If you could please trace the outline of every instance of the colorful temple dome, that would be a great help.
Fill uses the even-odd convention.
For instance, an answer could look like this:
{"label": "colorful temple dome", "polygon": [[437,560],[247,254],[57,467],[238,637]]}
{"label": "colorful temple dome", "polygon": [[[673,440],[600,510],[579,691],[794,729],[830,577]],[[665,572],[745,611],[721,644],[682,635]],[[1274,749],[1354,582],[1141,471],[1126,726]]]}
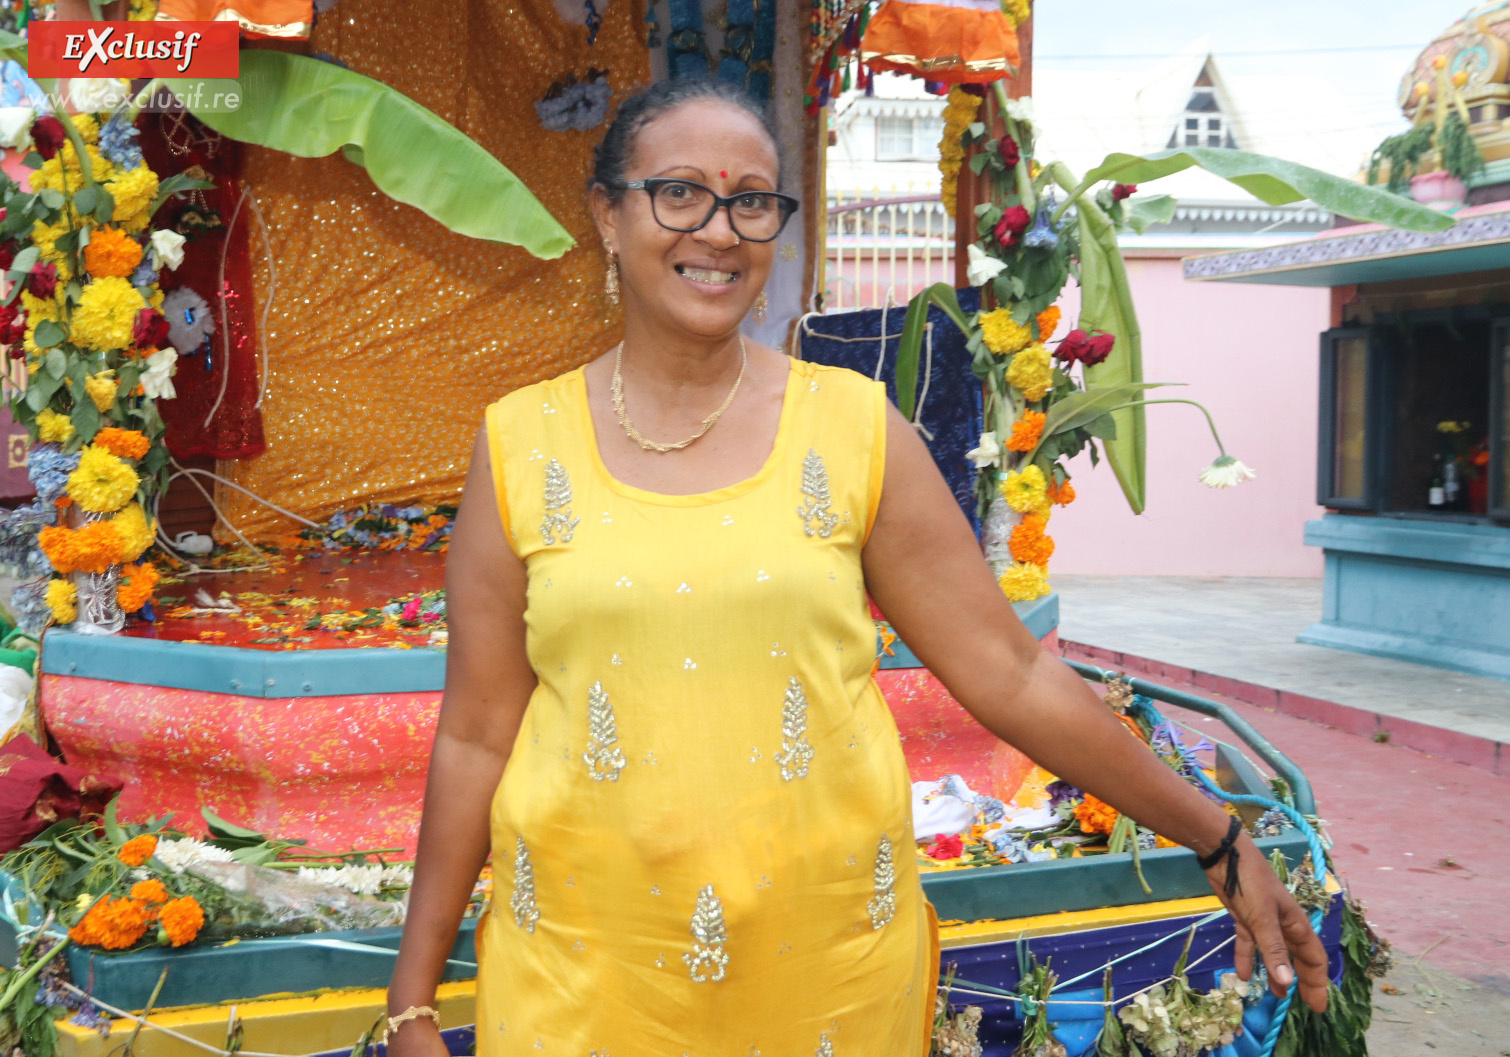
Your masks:
{"label": "colorful temple dome", "polygon": [[1467,105],[1470,128],[1487,162],[1510,159],[1510,0],[1490,0],[1476,5],[1436,37],[1418,56],[1402,78],[1397,98],[1406,116],[1414,121],[1421,105],[1435,106],[1439,85],[1437,59],[1445,58],[1447,78],[1461,83],[1462,98]]}

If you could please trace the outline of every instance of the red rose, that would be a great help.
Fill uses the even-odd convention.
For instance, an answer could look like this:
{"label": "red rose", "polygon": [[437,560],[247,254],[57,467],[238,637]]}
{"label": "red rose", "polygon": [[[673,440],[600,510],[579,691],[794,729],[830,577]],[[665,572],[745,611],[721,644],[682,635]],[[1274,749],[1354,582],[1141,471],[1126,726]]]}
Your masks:
{"label": "red rose", "polygon": [[32,138],[36,150],[45,159],[52,159],[66,140],[66,134],[61,123],[55,116],[45,115],[35,120],[31,129]]}
{"label": "red rose", "polygon": [[1059,343],[1054,355],[1067,365],[1073,364],[1082,358],[1086,350],[1090,337],[1085,331],[1077,328],[1069,332]]}
{"label": "red rose", "polygon": [[13,304],[0,307],[0,344],[12,345],[11,358],[19,358],[26,353],[22,343],[25,331],[26,317],[18,305]]}
{"label": "red rose", "polygon": [[964,843],[961,837],[937,834],[934,843],[924,851],[929,857],[939,860],[947,860],[957,858],[963,854],[964,848]]}
{"label": "red rose", "polygon": [[1095,366],[1105,361],[1113,349],[1115,338],[1112,334],[1098,333],[1089,339],[1079,357],[1082,363],[1087,366]]}
{"label": "red rose", "polygon": [[1016,245],[1020,236],[1031,225],[1032,217],[1023,206],[1015,206],[1006,210],[992,232],[998,243],[1004,248],[1010,249]]}
{"label": "red rose", "polygon": [[1011,136],[1003,135],[998,142],[998,150],[1007,166],[1015,166],[1021,158],[1020,149],[1017,143]]}
{"label": "red rose", "polygon": [[[16,252],[15,243],[11,242],[6,242],[0,245],[0,272],[8,272],[13,265]],[[0,208],[0,212],[3,212],[3,208]],[[4,220],[1,216],[0,220]]]}
{"label": "red rose", "polygon": [[133,326],[133,344],[140,348],[159,348],[168,340],[170,327],[165,317],[158,311],[148,308],[139,310]]}
{"label": "red rose", "polygon": [[1111,194],[1114,202],[1120,202],[1130,197],[1137,192],[1138,188],[1136,184],[1124,184],[1118,183],[1113,188]]}
{"label": "red rose", "polygon": [[35,297],[41,300],[47,300],[53,297],[56,291],[58,271],[56,265],[51,262],[38,262],[32,268],[27,280],[27,290]]}

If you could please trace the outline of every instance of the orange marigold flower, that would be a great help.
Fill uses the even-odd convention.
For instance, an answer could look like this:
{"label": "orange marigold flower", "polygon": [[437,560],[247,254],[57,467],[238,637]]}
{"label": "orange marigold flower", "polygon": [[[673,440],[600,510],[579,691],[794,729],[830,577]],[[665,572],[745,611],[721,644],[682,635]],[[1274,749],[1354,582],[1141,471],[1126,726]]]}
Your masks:
{"label": "orange marigold flower", "polygon": [[38,533],[38,543],[57,572],[64,575],[77,571],[103,573],[122,560],[124,541],[118,529],[108,521],[94,521],[76,529],[59,526],[49,526]]}
{"label": "orange marigold flower", "polygon": [[1046,519],[1040,515],[1026,514],[1021,523],[1013,528],[1008,542],[1012,556],[1015,561],[1042,566],[1047,564],[1055,549],[1054,541],[1045,534]]}
{"label": "orange marigold flower", "polygon": [[184,897],[169,901],[161,907],[159,914],[161,933],[173,947],[178,947],[190,943],[197,937],[205,922],[203,910],[193,897]]}
{"label": "orange marigold flower", "polygon": [[1050,340],[1055,332],[1061,320],[1061,309],[1056,305],[1052,305],[1036,315],[1036,320],[1039,332],[1038,341],[1043,342]]}
{"label": "orange marigold flower", "polygon": [[1079,823],[1082,832],[1088,834],[1098,833],[1110,835],[1119,816],[1117,810],[1090,794],[1086,794],[1081,803],[1076,806],[1074,814]]}
{"label": "orange marigold flower", "polygon": [[161,881],[155,878],[150,878],[134,884],[130,891],[131,898],[149,904],[162,904],[168,902],[172,897]]}
{"label": "orange marigold flower", "polygon": [[154,566],[150,562],[125,566],[121,571],[121,579],[117,588],[117,601],[123,611],[129,613],[137,612],[150,600],[160,575]]}
{"label": "orange marigold flower", "polygon": [[1027,453],[1033,451],[1037,446],[1042,435],[1046,418],[1046,413],[1028,410],[1013,425],[1012,432],[1006,443],[1006,448],[1011,451]]}
{"label": "orange marigold flower", "polygon": [[104,448],[118,457],[140,461],[150,451],[150,442],[140,430],[125,430],[115,427],[102,428],[96,435],[92,443]]}
{"label": "orange marigold flower", "polygon": [[91,233],[89,242],[84,251],[86,269],[96,278],[114,277],[127,279],[135,270],[142,260],[142,246],[117,228],[104,227]]}
{"label": "orange marigold flower", "polygon": [[1070,480],[1065,480],[1062,485],[1057,485],[1050,481],[1047,491],[1047,496],[1051,504],[1062,506],[1067,506],[1076,500],[1076,492]]}
{"label": "orange marigold flower", "polygon": [[155,854],[158,839],[155,835],[145,834],[127,841],[118,852],[118,859],[129,866],[140,866]]}
{"label": "orange marigold flower", "polygon": [[146,932],[151,920],[151,913],[146,905],[136,900],[106,896],[93,905],[81,921],[69,930],[69,936],[75,943],[115,950],[129,948],[138,942]]}

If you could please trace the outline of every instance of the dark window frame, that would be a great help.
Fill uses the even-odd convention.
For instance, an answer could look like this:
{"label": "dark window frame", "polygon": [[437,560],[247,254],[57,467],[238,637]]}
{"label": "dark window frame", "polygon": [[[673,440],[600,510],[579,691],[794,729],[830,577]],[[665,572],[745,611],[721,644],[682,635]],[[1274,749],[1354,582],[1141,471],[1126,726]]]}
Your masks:
{"label": "dark window frame", "polygon": [[[1331,509],[1357,511],[1376,511],[1380,496],[1378,490],[1380,445],[1377,439],[1379,431],[1379,378],[1381,358],[1380,344],[1375,329],[1361,326],[1345,326],[1331,329],[1321,335],[1319,406],[1317,504]],[[1361,497],[1337,496],[1335,476],[1337,437],[1336,404],[1337,347],[1340,342],[1360,338],[1366,341],[1363,493]]]}
{"label": "dark window frame", "polygon": [[1510,434],[1510,413],[1506,413],[1507,397],[1510,381],[1510,316],[1493,319],[1491,336],[1489,463],[1484,470],[1489,476],[1487,515],[1490,519],[1510,522],[1510,488],[1505,487],[1508,474],[1504,461],[1510,458],[1506,452],[1507,434]]}

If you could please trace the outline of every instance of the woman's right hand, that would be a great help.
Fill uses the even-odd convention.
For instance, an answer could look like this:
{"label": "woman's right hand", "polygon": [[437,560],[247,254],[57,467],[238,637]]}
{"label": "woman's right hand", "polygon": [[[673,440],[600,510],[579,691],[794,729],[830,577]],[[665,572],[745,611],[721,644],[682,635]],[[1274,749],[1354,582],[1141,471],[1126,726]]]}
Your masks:
{"label": "woman's right hand", "polygon": [[450,1051],[441,1037],[439,1029],[426,1017],[403,1023],[389,1038],[387,1045],[387,1054],[391,1057],[449,1057]]}

